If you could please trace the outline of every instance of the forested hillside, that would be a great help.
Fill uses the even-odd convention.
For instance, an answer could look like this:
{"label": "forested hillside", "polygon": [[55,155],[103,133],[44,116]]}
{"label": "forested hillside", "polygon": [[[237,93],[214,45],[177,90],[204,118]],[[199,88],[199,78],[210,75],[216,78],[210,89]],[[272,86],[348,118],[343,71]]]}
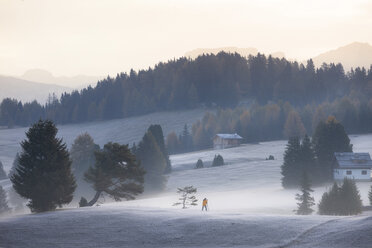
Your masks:
{"label": "forested hillside", "polygon": [[253,100],[262,105],[272,102],[287,101],[293,106],[303,106],[314,103],[318,104],[326,101],[331,102],[346,95],[367,102],[372,95],[372,69],[358,68],[345,74],[341,64],[325,64],[317,70],[310,59],[305,65],[260,54],[246,58],[236,54],[230,54],[222,52],[216,55],[203,55],[193,60],[182,58],[158,64],[153,68],[136,72],[132,70],[128,73],[120,73],[114,78],[109,77],[97,83],[96,88],[89,87],[82,90],[64,94],[59,98],[50,99],[46,105],[41,105],[37,102],[27,103],[22,103],[14,99],[4,99],[0,107],[0,125],[10,127],[14,125],[27,126],[41,118],[49,118],[60,124],[120,118],[164,110],[178,110],[194,108],[201,105],[227,107],[234,107],[242,100],[248,99]]}

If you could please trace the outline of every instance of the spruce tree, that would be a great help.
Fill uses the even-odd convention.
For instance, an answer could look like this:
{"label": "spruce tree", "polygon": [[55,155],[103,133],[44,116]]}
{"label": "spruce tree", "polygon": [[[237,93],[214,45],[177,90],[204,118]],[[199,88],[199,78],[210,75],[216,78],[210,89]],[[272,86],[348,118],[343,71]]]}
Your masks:
{"label": "spruce tree", "polygon": [[282,166],[281,167],[281,172],[283,176],[282,181],[282,186],[285,188],[297,187],[299,184],[301,173],[302,171],[299,165],[299,158],[301,155],[301,148],[300,141],[298,137],[293,137],[288,140],[288,141],[284,155],[284,162]]}
{"label": "spruce tree", "polygon": [[92,200],[88,202],[83,196],[80,201],[80,206],[93,206],[104,193],[118,202],[123,198],[129,200],[135,199],[135,196],[143,192],[144,170],[136,160],[135,156],[131,152],[127,145],[121,145],[117,143],[109,143],[104,145],[103,150],[95,152],[95,162],[94,166],[91,166],[85,175],[86,182],[93,184],[93,187],[96,192]]}
{"label": "spruce tree", "polygon": [[369,192],[368,195],[368,196],[371,207],[372,205],[372,184]]}
{"label": "spruce tree", "polygon": [[316,160],[315,153],[310,139],[306,134],[301,143],[301,150],[299,160],[300,166],[303,173],[306,172],[309,178],[312,183],[316,183],[318,182],[319,174],[319,168]]}
{"label": "spruce tree", "polygon": [[148,132],[151,132],[162,154],[166,161],[166,167],[164,171],[165,174],[170,173],[172,169],[171,167],[171,163],[170,161],[168,152],[165,145],[163,131],[162,132],[162,127],[159,125],[150,125],[149,129],[148,127]]}
{"label": "spruce tree", "polygon": [[71,169],[71,163],[65,143],[60,139],[56,137],[58,130],[51,120],[40,120],[31,127],[26,134],[26,139],[21,144],[22,151],[19,160],[19,164],[11,178],[14,188],[19,195],[30,200],[28,206],[32,212],[39,212],[55,210],[57,206],[60,207],[64,204],[71,202],[76,185]]}
{"label": "spruce tree", "polygon": [[342,200],[340,215],[353,215],[358,214],[362,212],[362,203],[358,188],[357,187],[355,181],[347,178],[344,178],[343,183],[340,190],[340,196]]}
{"label": "spruce tree", "polygon": [[353,180],[345,178],[341,187],[340,188],[335,181],[333,187],[329,191],[324,193],[321,200],[319,204],[319,214],[324,215],[353,215],[361,213],[362,209],[362,203],[359,192],[355,183]]}
{"label": "spruce tree", "polygon": [[314,211],[311,207],[315,205],[314,200],[314,198],[309,194],[314,191],[311,189],[311,185],[306,172],[304,172],[302,177],[301,184],[301,194],[296,194],[296,200],[298,201],[297,206],[298,204],[298,209],[296,210],[296,214],[301,215],[306,215],[310,214]]}
{"label": "spruce tree", "polygon": [[143,137],[138,146],[136,155],[141,164],[146,172],[145,177],[145,191],[149,192],[150,191],[160,191],[164,189],[167,179],[164,173],[167,167],[167,161],[157,143],[151,131],[149,129]]}
{"label": "spruce tree", "polygon": [[10,209],[8,205],[7,199],[7,195],[5,191],[1,185],[0,187],[0,214],[3,214],[10,211]]}
{"label": "spruce tree", "polygon": [[345,131],[344,127],[331,115],[324,124],[324,122],[320,122],[317,127],[313,136],[312,140],[316,156],[321,169],[321,175],[320,181],[322,182],[331,181],[333,178],[333,168],[334,152],[352,152],[352,146],[349,138]]}

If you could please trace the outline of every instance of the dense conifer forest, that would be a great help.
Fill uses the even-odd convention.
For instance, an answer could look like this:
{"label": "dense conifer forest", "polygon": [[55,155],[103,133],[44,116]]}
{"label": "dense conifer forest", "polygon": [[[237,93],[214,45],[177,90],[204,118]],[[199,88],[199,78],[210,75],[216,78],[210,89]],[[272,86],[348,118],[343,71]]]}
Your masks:
{"label": "dense conifer forest", "polygon": [[[184,57],[164,63],[159,63],[153,68],[137,71],[132,70],[128,73],[120,73],[114,78],[110,77],[98,82],[94,88],[90,87],[70,93],[64,93],[61,97],[51,96],[45,105],[35,102],[23,103],[14,99],[4,99],[0,106],[0,125],[9,127],[16,126],[28,126],[42,118],[50,119],[59,124],[83,122],[127,117],[159,111],[189,109],[202,106],[223,107],[235,107],[242,102],[255,103],[256,110],[259,106],[284,106],[285,103],[298,109],[298,113],[309,110],[313,111],[321,102],[327,106],[337,102],[339,107],[335,111],[342,112],[352,124],[342,123],[351,131],[367,131],[365,127],[353,127],[355,118],[371,118],[372,77],[372,68],[356,68],[345,74],[342,64],[325,64],[320,68],[316,69],[311,59],[304,65],[299,63],[260,54],[246,58],[239,55],[222,52],[216,55],[210,54],[200,56],[193,60]],[[273,118],[269,112],[265,118]],[[272,111],[274,115],[278,111]]]}

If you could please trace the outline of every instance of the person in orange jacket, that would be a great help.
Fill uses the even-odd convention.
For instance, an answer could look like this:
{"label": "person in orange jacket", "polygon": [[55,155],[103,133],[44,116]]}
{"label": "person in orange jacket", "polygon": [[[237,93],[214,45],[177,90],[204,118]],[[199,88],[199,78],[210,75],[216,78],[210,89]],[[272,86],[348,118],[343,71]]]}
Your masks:
{"label": "person in orange jacket", "polygon": [[205,209],[207,212],[208,199],[206,198],[204,198],[202,204],[202,211]]}

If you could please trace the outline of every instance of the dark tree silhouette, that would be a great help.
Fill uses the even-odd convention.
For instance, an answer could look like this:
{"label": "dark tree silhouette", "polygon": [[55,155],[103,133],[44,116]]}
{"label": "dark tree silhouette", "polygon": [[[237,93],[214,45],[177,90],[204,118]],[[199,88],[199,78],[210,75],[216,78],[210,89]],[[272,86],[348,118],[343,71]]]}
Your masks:
{"label": "dark tree silhouette", "polygon": [[127,145],[122,145],[115,143],[106,143],[102,151],[96,151],[95,154],[96,161],[94,166],[90,167],[88,171],[85,175],[86,182],[93,184],[93,187],[96,193],[92,200],[88,202],[82,198],[80,202],[81,206],[87,205],[88,206],[93,206],[98,200],[102,194],[106,194],[114,199],[114,200],[119,201],[123,199],[130,200],[135,199],[135,196],[143,192],[144,171],[130,150]]}
{"label": "dark tree silhouette", "polygon": [[62,140],[56,137],[58,130],[51,120],[40,120],[27,131],[25,140],[21,143],[22,151],[20,155],[19,162],[15,172],[11,178],[14,188],[19,195],[30,200],[28,204],[32,212],[39,212],[55,210],[57,206],[60,207],[64,204],[71,202],[76,185],[71,169],[71,162],[69,158],[69,154],[66,147]]}

